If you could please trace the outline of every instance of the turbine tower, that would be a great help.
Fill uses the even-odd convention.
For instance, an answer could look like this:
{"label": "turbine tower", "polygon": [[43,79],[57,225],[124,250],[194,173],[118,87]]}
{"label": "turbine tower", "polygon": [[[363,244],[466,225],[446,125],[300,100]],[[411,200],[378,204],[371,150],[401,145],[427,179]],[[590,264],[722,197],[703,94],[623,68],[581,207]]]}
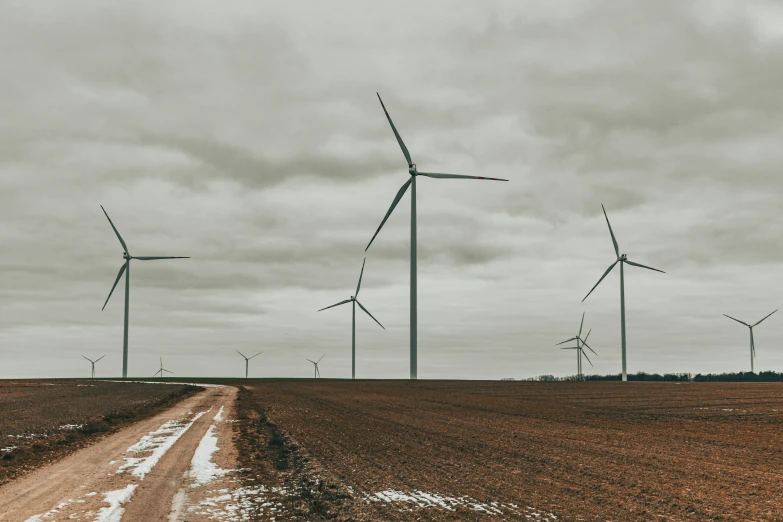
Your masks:
{"label": "turbine tower", "polygon": [[122,377],[127,379],[128,357],[128,335],[129,313],[129,291],[130,261],[133,259],[144,261],[148,260],[177,259],[190,258],[179,256],[158,257],[140,256],[131,256],[124,241],[103,207],[101,206],[103,211],[123,248],[123,257],[125,261],[119,271],[118,275],[102,309],[103,310],[122,276],[126,272],[125,285],[125,300],[124,323],[123,352],[123,364]]}
{"label": "turbine tower", "polygon": [[92,369],[91,374],[91,378],[94,379],[95,377],[95,364],[103,358],[106,356],[104,355],[94,361],[82,355],[82,357],[89,361],[91,363]]}
{"label": "turbine tower", "polygon": [[318,366],[318,365],[323,358],[324,358],[325,354],[320,358],[319,357],[318,361],[313,361],[309,359],[305,359],[307,360],[313,364],[314,364],[314,378],[320,377],[320,372]]}
{"label": "turbine tower", "polygon": [[604,208],[602,204],[603,211],[609,229],[617,259],[604,273],[593,288],[588,293],[582,301],[583,302],[609,273],[613,269],[616,264],[620,263],[620,289],[621,311],[621,331],[622,353],[622,381],[627,381],[626,350],[625,302],[624,291],[624,264],[626,264],[664,273],[663,271],[628,260],[626,254],[619,255],[619,248]]}
{"label": "turbine tower", "polygon": [[410,177],[399,190],[386,214],[365,250],[368,249],[386,221],[408,188],[411,187],[411,212],[410,261],[410,379],[417,379],[417,255],[416,248],[417,244],[416,207],[416,180],[418,176],[422,176],[439,179],[470,179],[504,181],[509,181],[504,179],[486,177],[436,173],[418,172],[416,164],[412,162],[409,152],[392,121],[378,93],[376,93],[399,145],[408,164],[408,170]]}
{"label": "turbine tower", "polygon": [[592,363],[587,355],[584,351],[584,347],[586,347],[597,356],[597,354],[586,342],[591,332],[591,329],[583,340],[581,334],[583,326],[585,312],[583,312],[582,320],[580,326],[578,334],[574,337],[560,343],[556,343],[559,345],[576,340],[576,347],[565,347],[560,349],[573,349],[577,350],[577,363],[578,373],[577,371],[578,380],[583,380],[582,371],[582,364],[581,357],[583,355],[593,367]]}
{"label": "turbine tower", "polygon": [[259,352],[251,357],[247,357],[238,350],[235,350],[245,359],[246,367],[246,373],[245,377],[247,380],[248,376],[248,366],[249,360],[261,354],[263,352]]}
{"label": "turbine tower", "polygon": [[165,377],[164,376],[163,372],[171,373],[173,375],[174,373],[164,368],[162,362],[162,358],[160,358],[160,369],[151,377],[155,378],[159,373],[161,378]]}
{"label": "turbine tower", "polygon": [[754,346],[753,328],[769,317],[777,311],[777,309],[772,312],[754,324],[749,326],[749,324],[727,315],[723,314],[724,316],[744,325],[749,328],[750,338],[750,353],[751,369],[751,373],[755,373],[754,370],[755,344]]}
{"label": "turbine tower", "polygon": [[352,303],[353,310],[352,313],[352,379],[355,379],[355,342],[356,338],[355,331],[355,309],[357,304],[377,323],[385,330],[385,328],[358,300],[358,295],[362,279],[364,266],[365,266],[366,259],[365,257],[362,267],[359,280],[358,282],[355,296],[351,296],[350,299],[342,301],[338,303],[319,310],[318,312],[350,302]]}

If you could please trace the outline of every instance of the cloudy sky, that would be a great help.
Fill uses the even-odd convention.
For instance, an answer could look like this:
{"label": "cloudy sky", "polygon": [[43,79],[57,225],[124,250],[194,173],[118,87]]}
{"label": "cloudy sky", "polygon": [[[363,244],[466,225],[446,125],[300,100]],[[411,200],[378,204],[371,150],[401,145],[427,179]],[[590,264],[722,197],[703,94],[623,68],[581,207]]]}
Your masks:
{"label": "cloudy sky", "polygon": [[[366,245],[408,174],[405,161],[374,93],[378,90],[420,170],[509,178],[509,183],[418,178],[419,302],[419,378],[495,378],[575,373],[575,355],[553,345],[575,334],[584,311],[597,373],[620,372],[619,270],[615,269],[583,304],[581,300],[615,258],[600,204],[606,207],[622,252],[667,274],[631,267],[625,272],[629,372],[715,372],[749,370],[748,329],[721,316],[723,312],[753,323],[781,305],[783,211],[780,167],[783,163],[783,9],[778,2],[670,1],[349,2],[167,1],[10,1],[0,9],[0,378],[88,376],[89,364],[79,356],[107,356],[98,366],[99,376],[121,372],[123,286],[100,311],[123,260],[122,249],[100,209],[103,204],[134,255],[185,255],[187,260],[133,262],[131,282],[130,375],[152,375],[159,356],[178,375],[239,376],[244,363],[234,350],[263,353],[250,366],[254,376],[311,376],[310,359],[326,354],[320,368],[324,377],[350,377],[351,307],[315,312],[354,293]],[[357,377],[408,377],[410,197],[407,193],[368,252],[360,300],[388,329],[357,312]],[[783,370],[783,312],[756,328],[757,370]]]}

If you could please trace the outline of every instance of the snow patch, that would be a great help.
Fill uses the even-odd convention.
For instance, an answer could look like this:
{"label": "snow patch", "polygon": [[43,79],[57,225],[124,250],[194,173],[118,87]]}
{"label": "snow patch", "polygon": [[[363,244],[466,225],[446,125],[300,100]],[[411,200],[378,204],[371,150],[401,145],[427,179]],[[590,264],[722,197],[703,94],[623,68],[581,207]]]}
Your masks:
{"label": "snow patch", "polygon": [[94,522],[120,522],[125,509],[122,505],[129,501],[137,487],[137,484],[132,484],[122,489],[108,492],[104,494],[104,501],[110,505],[100,509]]}
{"label": "snow patch", "polygon": [[[212,424],[209,428],[204,436],[201,440],[198,447],[195,452],[191,462],[191,467],[189,475],[195,482],[191,487],[198,487],[209,483],[216,478],[227,474],[234,470],[220,468],[211,460],[214,453],[219,450],[217,443],[218,438],[214,433],[216,425]],[[216,417],[222,414],[222,406]]]}
{"label": "snow patch", "polygon": [[528,518],[533,517],[537,520],[544,521],[554,521],[558,519],[556,515],[537,510],[530,506],[523,512],[517,504],[493,502],[489,501],[482,503],[468,496],[452,497],[417,490],[408,492],[389,489],[379,492],[365,495],[364,500],[368,503],[375,502],[400,503],[419,508],[438,508],[450,511],[455,511],[457,507],[467,508],[474,511],[492,515],[498,515],[511,514],[524,515]]}
{"label": "snow patch", "polygon": [[223,416],[222,415],[225,407],[221,406],[217,414],[215,415],[214,420],[216,422],[220,422],[223,420]]}
{"label": "snow patch", "polygon": [[135,444],[128,448],[126,453],[138,453],[151,451],[150,455],[143,457],[122,457],[125,462],[117,471],[117,475],[125,472],[130,469],[132,474],[143,480],[146,474],[150,472],[160,459],[193,424],[197,420],[210,410],[196,414],[190,421],[169,421],[163,424],[159,429],[144,436]]}

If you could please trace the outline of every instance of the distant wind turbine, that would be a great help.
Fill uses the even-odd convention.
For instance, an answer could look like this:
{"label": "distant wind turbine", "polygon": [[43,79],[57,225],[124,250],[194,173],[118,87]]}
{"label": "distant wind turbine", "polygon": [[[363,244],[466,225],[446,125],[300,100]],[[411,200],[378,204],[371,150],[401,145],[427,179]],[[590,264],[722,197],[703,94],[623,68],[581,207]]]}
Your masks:
{"label": "distant wind turbine", "polygon": [[628,260],[626,254],[619,255],[619,248],[604,208],[602,204],[603,210],[613,243],[615,252],[617,256],[616,261],[609,267],[596,284],[583,299],[583,302],[609,273],[617,263],[620,263],[620,287],[621,309],[621,331],[622,353],[622,381],[627,381],[626,356],[626,338],[625,315],[624,280],[624,273],[623,264],[627,264],[664,273],[663,271]]}
{"label": "distant wind turbine", "polygon": [[333,305],[318,310],[318,312],[334,307],[351,302],[353,310],[352,313],[352,379],[355,379],[355,343],[356,339],[355,328],[355,305],[357,304],[380,326],[385,330],[385,328],[358,300],[358,295],[362,279],[364,266],[365,266],[366,259],[365,257],[362,267],[359,280],[358,282],[355,296],[351,296],[348,300],[345,300]]}
{"label": "distant wind turbine", "polygon": [[323,358],[324,358],[325,354],[320,358],[319,357],[318,361],[313,361],[309,359],[305,359],[307,360],[313,364],[314,364],[314,378],[320,377],[320,372],[318,366],[318,365]]}
{"label": "distant wind turbine", "polygon": [[245,359],[246,365],[246,373],[245,378],[248,378],[248,366],[249,360],[261,354],[263,352],[259,352],[251,357],[247,357],[238,350],[235,350]]}
{"label": "distant wind turbine", "polygon": [[587,355],[584,351],[584,347],[586,347],[597,356],[597,354],[586,342],[591,332],[591,329],[583,340],[581,336],[584,320],[584,312],[577,336],[556,344],[559,345],[572,341],[576,341],[576,347],[565,347],[560,349],[573,349],[577,350],[577,362],[578,370],[577,374],[579,381],[583,380],[582,365],[581,357],[584,356],[593,367],[592,363]]}
{"label": "distant wind turbine", "polygon": [[91,378],[95,379],[95,364],[103,358],[106,356],[104,355],[94,361],[82,355],[82,357],[89,361],[91,363],[92,369],[91,374]]}
{"label": "distant wind turbine", "polygon": [[399,190],[386,214],[365,250],[368,249],[386,221],[410,185],[411,188],[411,220],[410,257],[410,379],[417,379],[417,257],[416,248],[417,244],[416,207],[416,176],[422,176],[439,179],[470,179],[504,181],[508,181],[507,179],[449,174],[419,172],[415,163],[413,163],[409,152],[392,121],[378,93],[376,93],[400,147],[408,164],[408,170],[410,177]]}
{"label": "distant wind turbine", "polygon": [[165,377],[163,372],[171,373],[173,375],[174,373],[164,368],[162,362],[162,358],[160,358],[160,368],[153,376],[153,378],[157,376],[158,376],[159,373],[161,378]]}
{"label": "distant wind turbine", "polygon": [[755,349],[753,333],[753,328],[769,317],[777,311],[777,309],[772,312],[754,324],[749,326],[749,324],[727,315],[723,314],[724,316],[744,325],[749,328],[750,336],[750,350],[751,372],[754,373],[754,365]]}
{"label": "distant wind turbine", "polygon": [[123,248],[123,257],[125,261],[120,270],[113,286],[102,309],[103,310],[117,285],[124,272],[126,272],[125,285],[125,300],[124,323],[123,352],[123,364],[122,377],[127,379],[128,357],[128,335],[129,313],[129,289],[130,263],[131,259],[136,259],[144,261],[148,260],[177,259],[190,258],[181,256],[169,257],[131,256],[124,241],[103,207],[101,207]]}

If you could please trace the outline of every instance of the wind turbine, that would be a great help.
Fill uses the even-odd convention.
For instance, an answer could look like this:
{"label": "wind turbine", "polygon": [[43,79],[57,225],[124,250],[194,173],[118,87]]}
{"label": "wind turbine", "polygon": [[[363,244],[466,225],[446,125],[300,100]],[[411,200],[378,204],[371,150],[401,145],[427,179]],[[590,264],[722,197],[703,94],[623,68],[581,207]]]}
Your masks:
{"label": "wind turbine", "polygon": [[105,357],[105,355],[101,356],[101,357],[94,361],[82,355],[82,357],[89,361],[90,362],[92,366],[91,377],[93,380],[95,377],[95,364],[103,358]]}
{"label": "wind turbine", "polygon": [[165,377],[164,376],[163,372],[171,373],[172,375],[175,373],[163,368],[162,359],[161,357],[160,359],[160,369],[151,377],[155,378],[159,373],[161,378]]}
{"label": "wind turbine", "polygon": [[385,330],[385,328],[358,300],[358,295],[360,288],[364,268],[366,260],[365,257],[360,274],[360,277],[358,282],[355,296],[351,296],[350,299],[342,301],[338,303],[319,310],[318,312],[334,307],[350,302],[352,303],[353,310],[352,313],[352,379],[355,379],[355,338],[356,340],[355,331],[355,309],[357,304],[377,323]]}
{"label": "wind turbine", "polygon": [[417,257],[416,248],[417,244],[416,209],[416,177],[421,176],[439,179],[470,179],[504,181],[508,181],[507,179],[449,174],[419,172],[415,163],[413,163],[409,152],[392,121],[378,93],[376,93],[399,145],[408,164],[408,170],[410,177],[399,190],[386,214],[365,250],[368,249],[386,221],[408,188],[411,187],[411,228],[410,251],[410,379],[417,379]]}
{"label": "wind turbine", "polygon": [[749,324],[727,315],[723,314],[724,316],[744,325],[749,328],[750,336],[750,353],[751,369],[751,373],[755,373],[754,370],[754,365],[755,349],[753,333],[753,328],[759,324],[777,311],[777,309],[769,314],[759,321],[752,325]]}
{"label": "wind turbine", "polygon": [[626,360],[626,338],[625,315],[624,280],[624,264],[635,266],[664,273],[663,271],[628,260],[626,254],[619,255],[619,248],[604,208],[602,204],[603,210],[613,243],[614,248],[617,258],[615,262],[609,267],[596,284],[583,299],[583,302],[609,273],[617,263],[620,263],[620,288],[621,310],[621,331],[622,353],[622,381],[627,381]]}
{"label": "wind turbine", "polygon": [[235,350],[245,359],[246,365],[246,373],[245,378],[248,378],[248,366],[249,360],[261,354],[263,352],[259,352],[251,357],[247,357],[238,350]]}
{"label": "wind turbine", "polygon": [[124,323],[123,352],[123,364],[122,377],[127,379],[128,355],[128,335],[129,313],[129,289],[130,263],[131,259],[137,259],[142,261],[151,260],[190,258],[181,256],[169,257],[131,256],[124,241],[103,207],[101,206],[103,211],[123,248],[123,257],[125,261],[119,271],[118,275],[106,301],[103,306],[102,310],[104,309],[124,272],[126,272],[125,285],[125,300]]}
{"label": "wind turbine", "polygon": [[578,379],[583,381],[582,374],[582,364],[581,357],[583,355],[593,367],[592,363],[587,355],[584,351],[585,346],[597,356],[597,354],[586,342],[591,332],[591,329],[583,340],[581,334],[583,326],[585,312],[583,312],[582,320],[580,326],[578,334],[574,337],[560,343],[556,343],[559,345],[576,340],[576,347],[565,347],[560,349],[573,349],[577,350]]}
{"label": "wind turbine", "polygon": [[307,360],[313,364],[314,364],[314,378],[320,377],[320,372],[318,368],[318,365],[323,358],[324,358],[325,354],[317,361],[313,361],[309,359],[305,359]]}

